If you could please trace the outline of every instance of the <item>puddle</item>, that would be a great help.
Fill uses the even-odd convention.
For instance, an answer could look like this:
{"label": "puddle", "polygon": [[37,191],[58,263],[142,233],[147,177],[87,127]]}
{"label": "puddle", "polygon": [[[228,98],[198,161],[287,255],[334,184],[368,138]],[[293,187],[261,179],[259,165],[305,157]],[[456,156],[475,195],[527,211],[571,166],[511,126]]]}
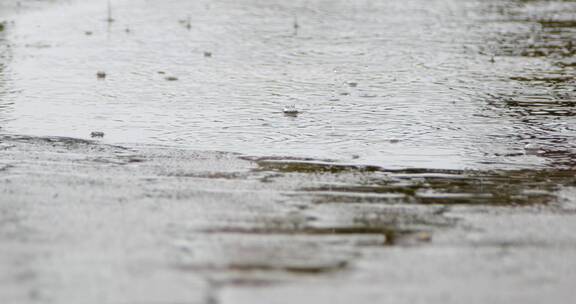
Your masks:
{"label": "puddle", "polygon": [[[0,56],[0,126],[5,133],[88,138],[94,129],[106,133],[105,142],[176,145],[201,150],[229,151],[252,155],[306,156],[316,159],[333,159],[390,168],[509,169],[565,166],[574,159],[573,114],[575,69],[574,65],[575,3],[568,1],[424,1],[368,3],[305,1],[263,3],[253,0],[211,2],[175,0],[152,3],[140,0],[114,2],[111,18],[105,2],[75,1],[38,3],[25,1],[19,14],[6,13],[4,19],[10,22],[1,34],[0,49],[9,46],[11,56]],[[526,154],[523,147],[532,142],[554,149],[555,154]],[[282,108],[292,103],[306,115],[288,117],[282,113]],[[99,71],[107,71],[105,80],[93,76]],[[165,81],[177,75],[179,81]],[[2,5],[15,7],[14,1]]]}

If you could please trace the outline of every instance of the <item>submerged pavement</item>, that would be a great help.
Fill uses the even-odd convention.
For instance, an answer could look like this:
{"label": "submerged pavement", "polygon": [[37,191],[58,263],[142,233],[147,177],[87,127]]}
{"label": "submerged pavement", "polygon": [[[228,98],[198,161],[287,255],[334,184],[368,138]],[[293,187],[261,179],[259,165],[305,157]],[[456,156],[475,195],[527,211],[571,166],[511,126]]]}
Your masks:
{"label": "submerged pavement", "polygon": [[573,285],[576,279],[576,209],[573,171],[506,171],[386,170],[376,167],[352,167],[326,161],[300,159],[252,158],[240,155],[145,146],[128,148],[75,139],[16,136],[0,137],[0,298],[2,303],[416,303],[571,303],[576,297]]}

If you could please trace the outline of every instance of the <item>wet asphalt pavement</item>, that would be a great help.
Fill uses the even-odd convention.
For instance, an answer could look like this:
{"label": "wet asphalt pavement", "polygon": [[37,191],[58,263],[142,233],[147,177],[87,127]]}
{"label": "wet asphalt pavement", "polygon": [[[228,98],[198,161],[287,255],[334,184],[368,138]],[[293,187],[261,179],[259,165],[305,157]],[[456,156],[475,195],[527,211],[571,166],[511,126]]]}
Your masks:
{"label": "wet asphalt pavement", "polygon": [[491,172],[411,170],[391,171],[375,167],[353,167],[302,159],[254,158],[233,154],[182,150],[148,146],[127,148],[74,139],[2,136],[1,155],[0,256],[0,297],[3,303],[447,303],[542,303],[570,303],[574,298],[573,283],[576,279],[576,209],[573,171],[495,171]]}
{"label": "wet asphalt pavement", "polygon": [[[423,8],[420,1],[382,3],[375,1],[306,1],[283,4],[256,1],[166,2],[156,16],[147,14],[160,6],[149,1],[114,2],[114,26],[106,33],[106,11],[100,4],[64,1],[5,1],[0,6],[0,57],[0,303],[200,303],[204,304],[269,303],[572,303],[576,301],[576,182],[573,147],[574,53],[575,10],[573,1],[436,1]],[[281,112],[284,100],[294,98],[303,115],[286,117]],[[182,64],[178,49],[191,47],[196,56],[185,62],[198,68],[197,74]],[[207,12],[201,19],[174,13],[180,6]],[[368,76],[384,72],[377,67],[395,68],[396,81]],[[167,29],[178,31],[168,42],[148,39]],[[389,24],[405,25],[405,36],[395,38],[397,27],[374,30]],[[392,41],[387,59],[373,56],[384,49],[381,41]],[[350,71],[345,68],[375,60],[378,65]],[[354,27],[366,11],[363,37]],[[142,62],[132,59],[138,46],[158,53],[140,52]],[[236,96],[237,105],[219,105],[216,101]],[[98,11],[105,12],[79,26],[86,14]],[[409,37],[426,37],[431,49],[421,49],[422,43]],[[329,20],[342,20],[338,32],[326,25]],[[425,92],[429,100],[418,107],[412,103]],[[240,30],[260,28],[255,34],[229,30],[234,23]],[[108,63],[105,77],[95,75],[101,63]],[[91,131],[106,131],[103,138],[88,139]],[[180,37],[192,33],[198,38],[187,44]],[[230,66],[251,57],[253,65]],[[271,73],[281,65],[287,68],[286,75]],[[410,22],[395,15],[412,11]],[[397,88],[393,95],[382,94],[382,88]],[[422,28],[434,29],[429,36],[422,36]],[[169,101],[163,105],[146,102],[160,99]],[[61,20],[38,17],[68,15]],[[355,12],[347,15],[338,11],[343,7]]]}

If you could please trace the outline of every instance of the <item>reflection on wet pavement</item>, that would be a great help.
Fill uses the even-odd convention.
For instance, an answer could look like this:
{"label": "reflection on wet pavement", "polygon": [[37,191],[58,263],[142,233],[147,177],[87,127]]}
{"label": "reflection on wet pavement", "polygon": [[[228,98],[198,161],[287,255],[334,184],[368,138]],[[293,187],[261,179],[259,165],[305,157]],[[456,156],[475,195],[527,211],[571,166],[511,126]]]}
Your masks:
{"label": "reflection on wet pavement", "polygon": [[351,178],[355,181],[359,179],[360,183],[353,184],[339,182],[314,185],[307,185],[299,189],[319,198],[318,202],[364,202],[418,204],[485,204],[494,206],[503,205],[513,206],[518,205],[545,204],[554,200],[552,193],[562,187],[575,185],[574,170],[551,169],[547,170],[496,170],[490,171],[415,169],[391,170],[370,166],[350,166],[331,163],[308,162],[291,160],[276,160],[259,159],[258,163],[261,169],[298,175],[339,173],[354,176],[361,174],[361,178]]}
{"label": "reflection on wet pavement", "polygon": [[[506,209],[532,206],[549,210],[563,210],[558,203],[558,191],[568,186],[576,186],[575,171],[565,170],[461,171],[457,170],[387,170],[375,167],[344,165],[313,160],[245,158],[256,164],[247,175],[238,175],[237,181],[253,180],[263,182],[266,188],[277,189],[282,196],[273,200],[280,210],[254,209],[251,216],[236,214],[231,218],[215,218],[209,223],[188,228],[174,228],[179,238],[178,247],[182,251],[179,257],[182,269],[189,271],[222,271],[247,272],[262,271],[298,273],[321,273],[345,269],[362,247],[385,246],[420,246],[429,244],[437,233],[453,229],[471,230],[456,217],[445,214],[456,208],[492,207]],[[199,231],[219,240],[215,243],[186,237],[192,231]],[[206,179],[229,180],[229,176],[203,176]],[[216,246],[208,250],[198,250],[204,246]]]}

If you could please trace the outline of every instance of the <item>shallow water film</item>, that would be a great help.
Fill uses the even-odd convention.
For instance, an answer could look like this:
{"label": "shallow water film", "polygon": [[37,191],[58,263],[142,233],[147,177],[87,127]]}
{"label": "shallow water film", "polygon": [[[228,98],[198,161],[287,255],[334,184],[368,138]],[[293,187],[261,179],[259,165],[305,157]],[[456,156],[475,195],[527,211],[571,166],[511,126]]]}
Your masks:
{"label": "shallow water film", "polygon": [[[412,167],[441,168],[538,167],[570,162],[574,151],[575,51],[574,1],[473,1],[469,0],[411,1],[191,1],[175,0],[161,1],[127,0],[112,2],[111,17],[108,17],[106,1],[55,1],[52,8],[12,16],[16,23],[2,36],[9,48],[3,60],[0,121],[4,132],[35,135],[53,135],[89,138],[91,131],[104,131],[108,143],[158,143],[207,150],[231,151],[254,155],[306,156],[395,168]],[[296,105],[298,115],[284,115],[283,108]],[[537,146],[535,153],[526,153],[525,145]]]}
{"label": "shallow water film", "polygon": [[576,303],[576,66],[576,1],[546,0],[97,0],[0,0],[0,303],[197,304],[492,303]]}

